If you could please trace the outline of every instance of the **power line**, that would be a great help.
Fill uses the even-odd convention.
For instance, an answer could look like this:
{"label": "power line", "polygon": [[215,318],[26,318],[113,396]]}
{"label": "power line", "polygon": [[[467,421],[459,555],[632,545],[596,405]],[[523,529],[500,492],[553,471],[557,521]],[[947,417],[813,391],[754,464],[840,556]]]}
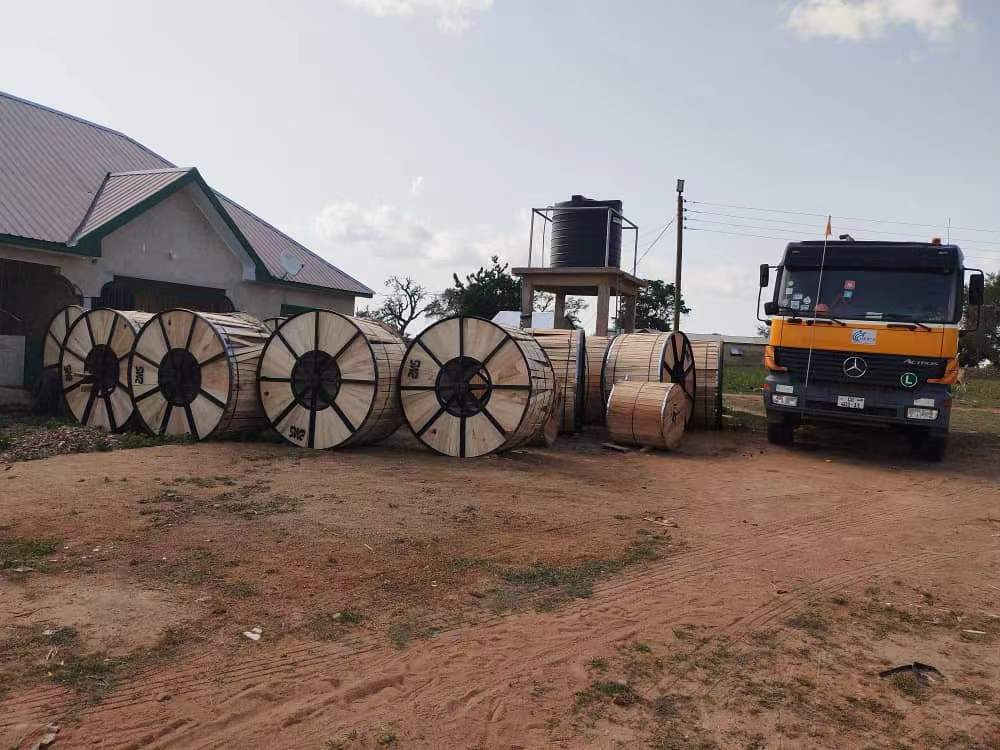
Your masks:
{"label": "power line", "polygon": [[[825,218],[830,214],[823,213],[784,209],[775,209],[733,204],[691,200],[687,203],[709,206],[767,213],[807,216]],[[946,227],[946,223],[933,224],[907,221],[841,216],[834,214],[835,218],[850,221],[858,221],[872,223],[892,224],[923,227],[928,228],[941,229]],[[986,228],[976,228],[952,225],[952,229],[968,231],[1000,234],[1000,229]]]}
{"label": "power line", "polygon": [[640,261],[641,262],[650,251],[659,241],[667,230],[674,224],[675,220],[673,217],[667,223],[660,231],[659,233],[653,241],[645,250],[639,258],[636,264],[637,267]]}
{"label": "power line", "polygon": [[[753,233],[724,230],[700,226],[686,226],[687,231],[702,231],[733,236],[738,236],[754,238],[769,239],[792,242],[801,241],[802,237],[797,237],[766,235]],[[1000,258],[1000,252],[991,252],[990,250],[970,247],[969,250],[976,253],[976,255],[965,256],[969,259],[975,259],[981,261],[985,260],[989,262],[994,262],[993,258]],[[746,226],[744,228],[754,229],[761,231],[768,231],[781,230],[781,228],[755,227]],[[993,256],[989,259],[985,256]]]}

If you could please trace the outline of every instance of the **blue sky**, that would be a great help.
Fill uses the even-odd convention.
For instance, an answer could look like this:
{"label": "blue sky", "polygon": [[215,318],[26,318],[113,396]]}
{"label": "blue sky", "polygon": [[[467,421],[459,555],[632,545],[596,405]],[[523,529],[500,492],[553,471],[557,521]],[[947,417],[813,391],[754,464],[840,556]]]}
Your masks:
{"label": "blue sky", "polygon": [[[970,231],[1000,227],[996,214],[1000,144],[995,134],[1000,115],[1000,7],[990,0],[723,0],[600,3],[584,0],[345,0],[338,2],[17,3],[4,8],[3,89],[121,130],[178,164],[198,166],[211,183],[376,289],[388,274],[411,275],[436,291],[448,284],[451,272],[470,273],[495,252],[519,266],[527,257],[527,209],[580,194],[624,200],[625,213],[639,224],[642,251],[673,212],[675,178],[684,177],[690,200],[833,215],[833,230],[873,239],[922,238],[945,231],[946,220],[975,263],[1000,268],[1000,233]],[[694,311],[684,327],[695,332],[753,333],[757,264],[777,260],[786,238],[819,238],[824,218],[692,204],[688,232],[685,245],[685,294]],[[672,279],[674,237],[672,228],[640,264],[640,276]],[[841,217],[901,220],[941,228],[862,222]]]}

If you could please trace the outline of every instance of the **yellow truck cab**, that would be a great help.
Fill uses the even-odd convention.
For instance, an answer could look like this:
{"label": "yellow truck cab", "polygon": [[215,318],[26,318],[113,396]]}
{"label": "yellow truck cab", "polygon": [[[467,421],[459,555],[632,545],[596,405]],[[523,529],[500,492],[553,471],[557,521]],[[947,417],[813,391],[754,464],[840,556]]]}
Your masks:
{"label": "yellow truck cab", "polygon": [[[769,286],[771,268],[777,268],[773,297],[765,306],[770,332],[765,354],[766,379],[762,390],[770,443],[790,444],[799,424],[824,421],[871,425],[888,425],[905,433],[916,451],[929,460],[941,460],[946,447],[952,401],[951,388],[959,376],[958,337],[965,304],[965,269],[961,250],[953,244],[903,242],[866,242],[849,240],[789,243],[779,266],[761,265],[761,290]],[[981,271],[969,278],[969,305],[982,305],[983,277]]]}

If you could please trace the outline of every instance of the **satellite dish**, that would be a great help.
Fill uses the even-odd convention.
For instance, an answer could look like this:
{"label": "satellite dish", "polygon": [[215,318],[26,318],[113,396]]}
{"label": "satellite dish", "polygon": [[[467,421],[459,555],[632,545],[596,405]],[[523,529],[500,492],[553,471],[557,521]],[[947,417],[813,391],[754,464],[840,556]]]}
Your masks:
{"label": "satellite dish", "polygon": [[280,260],[280,264],[285,272],[285,278],[296,276],[302,269],[305,263],[298,257],[286,249],[281,253]]}

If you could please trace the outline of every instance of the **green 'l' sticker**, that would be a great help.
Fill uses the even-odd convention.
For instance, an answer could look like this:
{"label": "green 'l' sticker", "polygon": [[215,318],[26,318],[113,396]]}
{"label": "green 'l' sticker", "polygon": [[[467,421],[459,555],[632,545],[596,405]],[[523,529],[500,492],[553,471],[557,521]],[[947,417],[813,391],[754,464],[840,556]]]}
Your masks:
{"label": "green 'l' sticker", "polygon": [[904,387],[911,388],[917,385],[918,381],[918,377],[915,373],[909,372],[901,374],[900,381]]}

